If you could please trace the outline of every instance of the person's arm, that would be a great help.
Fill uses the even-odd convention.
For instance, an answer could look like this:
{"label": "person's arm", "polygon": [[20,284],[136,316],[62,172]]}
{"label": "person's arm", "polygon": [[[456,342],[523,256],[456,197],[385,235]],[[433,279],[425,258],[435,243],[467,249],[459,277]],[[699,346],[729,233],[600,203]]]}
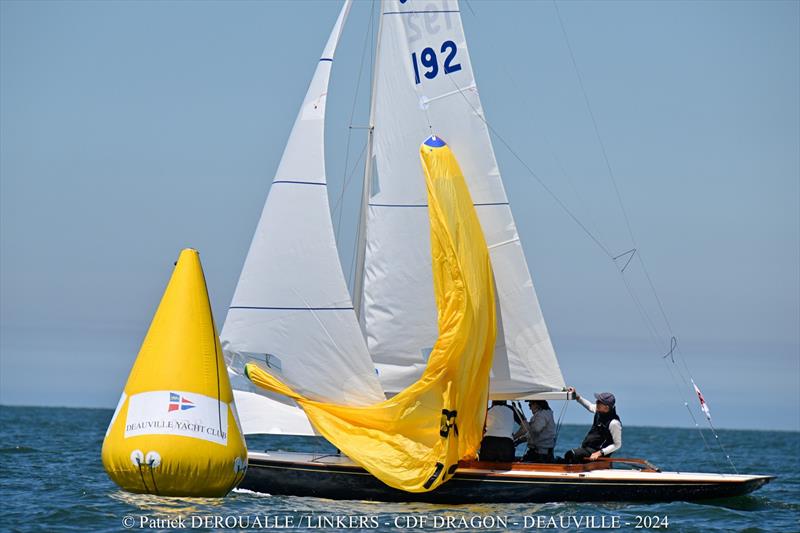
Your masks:
{"label": "person's arm", "polygon": [[590,402],[579,395],[574,387],[568,387],[568,392],[573,394],[576,401],[589,411],[592,413],[596,413],[596,408],[594,403]]}
{"label": "person's arm", "polygon": [[609,431],[611,434],[613,441],[613,443],[601,449],[604,456],[606,456],[620,449],[622,445],[622,430],[621,423],[617,420],[613,420],[609,425]]}
{"label": "person's arm", "polygon": [[620,449],[622,445],[622,430],[621,423],[617,420],[612,420],[609,426],[609,431],[612,435],[613,443],[591,454],[589,459],[595,460],[602,456],[606,456]]}
{"label": "person's arm", "polygon": [[574,388],[569,389],[574,393],[576,401],[577,401],[585,408],[592,413],[596,413],[596,405],[593,403],[580,396]]}

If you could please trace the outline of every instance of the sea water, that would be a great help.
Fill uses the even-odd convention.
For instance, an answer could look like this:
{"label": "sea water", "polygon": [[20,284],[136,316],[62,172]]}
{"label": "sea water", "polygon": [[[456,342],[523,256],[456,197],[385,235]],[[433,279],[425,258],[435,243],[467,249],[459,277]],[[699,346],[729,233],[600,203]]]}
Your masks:
{"label": "sea water", "polygon": [[[0,531],[148,531],[194,529],[229,531],[357,531],[416,532],[439,531],[598,531],[626,530],[657,531],[800,531],[800,432],[719,430],[719,444],[711,433],[705,433],[708,449],[697,429],[624,427],[624,456],[646,458],[665,470],[718,472],[733,472],[721,449],[720,443],[740,473],[778,475],[777,479],[750,495],[713,503],[676,502],[663,504],[617,503],[478,504],[460,505],[405,504],[292,497],[237,491],[221,499],[179,498],[125,493],[112,483],[103,470],[100,455],[103,438],[112,414],[112,410],[0,406]],[[310,438],[284,436],[248,438],[249,450],[332,451],[327,445]],[[579,443],[588,426],[564,426],[560,432],[557,454]]]}

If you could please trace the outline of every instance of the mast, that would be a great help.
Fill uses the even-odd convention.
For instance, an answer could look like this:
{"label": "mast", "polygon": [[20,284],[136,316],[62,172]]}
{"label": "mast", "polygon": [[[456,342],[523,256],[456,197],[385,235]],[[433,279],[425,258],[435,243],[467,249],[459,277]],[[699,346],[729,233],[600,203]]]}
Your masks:
{"label": "mast", "polygon": [[322,401],[369,405],[384,398],[357,319],[353,313],[350,294],[338,254],[331,217],[325,166],[324,138],[327,95],[335,52],[352,0],[346,0],[319,59],[286,144],[246,257],[220,337],[229,367],[240,381],[243,390],[252,391],[252,385],[244,374],[244,364],[254,360],[266,364],[280,375],[280,379],[299,393],[305,391]]}
{"label": "mast", "polygon": [[371,195],[371,187],[373,167],[374,124],[376,101],[375,95],[378,76],[381,37],[383,25],[383,0],[381,0],[379,6],[379,22],[376,40],[375,58],[373,64],[370,103],[370,113],[368,127],[368,135],[365,162],[365,166],[359,224],[357,236],[357,246],[353,298],[354,309],[359,322],[363,324],[361,314],[363,302],[366,243],[366,231],[369,202]]}

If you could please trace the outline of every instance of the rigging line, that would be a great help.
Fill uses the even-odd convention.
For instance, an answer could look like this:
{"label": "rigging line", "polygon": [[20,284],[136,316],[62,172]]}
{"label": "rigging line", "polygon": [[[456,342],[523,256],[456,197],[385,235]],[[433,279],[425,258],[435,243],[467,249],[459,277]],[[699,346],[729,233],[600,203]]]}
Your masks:
{"label": "rigging line", "polygon": [[[365,143],[358,157],[346,178],[343,181],[342,193],[337,200],[336,204],[332,207],[332,213],[335,215],[340,207],[344,199],[344,194],[356,171],[360,168],[366,149],[366,143]],[[338,240],[338,229],[341,225],[341,214],[343,210],[339,212],[339,220],[337,228],[337,242]]]}
{"label": "rigging line", "polygon": [[156,495],[160,495],[157,486],[154,475],[154,465],[153,467],[154,460],[151,460],[151,462],[149,465],[150,473],[154,488],[154,491]]}
{"label": "rigging line", "polygon": [[[625,276],[621,275],[630,296],[636,304],[641,316],[645,319],[646,325],[650,328],[651,340],[658,349],[658,341],[661,337],[656,330],[655,325],[630,286]],[[695,426],[698,430],[703,441],[705,449],[711,456],[717,468],[719,468],[716,458],[704,435],[702,430],[689,406],[688,402],[684,398],[683,402]],[[670,340],[670,350],[662,359],[666,363],[673,383],[680,398],[686,392],[682,393],[672,369],[667,362],[665,358],[673,354],[677,345],[677,341],[673,335]],[[710,420],[707,420],[717,443],[731,465],[734,471],[738,473],[736,468],[732,460],[723,445]],[[683,382],[688,389],[688,382],[678,366],[676,365],[674,370]]]}
{"label": "rigging line", "polygon": [[469,0],[464,0],[465,3],[467,7],[473,16],[476,16],[476,14]]}
{"label": "rigging line", "polygon": [[[594,130],[609,176],[633,246],[638,249],[637,243],[628,214],[623,201],[616,178],[611,165],[585,86],[582,75],[578,67],[572,47],[556,0],[552,0],[555,10],[570,57]],[[657,303],[663,319],[671,336],[675,337],[661,299],[657,291],[640,252],[638,259],[649,284],[650,288]],[[729,455],[725,452],[721,442],[710,420],[707,421],[716,439],[735,471],[737,470]],[[681,351],[678,350],[680,360],[691,378],[691,373]]]}
{"label": "rigging line", "polygon": [[142,465],[141,461],[137,458],[137,464],[140,475],[143,485],[145,488],[145,493],[150,493],[150,490],[144,478],[143,472],[142,469]]}
{"label": "rigging line", "polygon": [[[609,241],[603,235],[602,228],[592,216],[587,203],[577,187],[571,175],[567,172],[565,167],[555,150],[552,143],[546,133],[542,132],[544,143],[551,154],[558,167],[562,175],[570,185],[572,190],[576,197],[580,206],[586,215],[583,220],[589,219],[592,222],[593,230],[602,241]],[[506,65],[501,63],[503,69],[511,84],[518,94],[522,93],[511,70],[508,69]],[[524,108],[532,123],[538,122],[534,114],[531,112],[532,108],[528,106]]]}
{"label": "rigging line", "polygon": [[673,372],[668,363],[664,360],[671,378],[672,383],[679,398],[682,398],[682,402],[686,409],[695,427],[699,433],[705,449],[712,459],[717,470],[721,470],[715,454],[708,443],[703,431],[689,405],[689,403],[685,397],[685,389],[681,389],[677,380]]}
{"label": "rigging line", "polygon": [[[352,289],[354,285],[354,278],[356,257],[360,235],[360,224],[358,224],[355,241],[353,248],[348,276],[349,287]],[[359,167],[361,162],[364,158],[366,152],[368,140],[367,140],[364,145],[360,154],[344,184],[344,188],[345,190],[355,174],[355,172]],[[334,212],[339,209],[340,217],[343,210],[343,206],[340,207],[338,201],[333,210]]]}
{"label": "rigging line", "polygon": [[[376,1],[372,0],[370,11],[370,17],[371,31],[367,31],[370,36],[370,79],[372,80],[370,98],[370,114],[368,120],[368,127],[367,140],[364,147],[365,152],[370,143],[374,143],[373,105],[375,86],[375,78],[377,55],[376,33],[380,34],[382,26],[382,19],[378,19],[378,28],[374,29],[374,19],[376,12]],[[348,278],[348,286],[351,296],[354,300],[358,297],[355,293],[357,289],[356,284],[356,273],[359,268],[357,264],[359,257],[359,248],[362,236],[362,220],[365,221],[368,213],[363,210],[367,210],[366,201],[359,202],[359,221],[352,250]],[[364,303],[360,303],[355,312],[361,324],[361,309]],[[372,161],[367,161],[365,156],[365,179],[367,174],[366,166],[373,165]],[[368,185],[364,181],[361,194],[366,194],[365,189]],[[378,11],[378,16],[382,18],[382,11]],[[377,9],[381,9],[380,1],[377,5]],[[361,292],[363,296],[363,286]]]}
{"label": "rigging line", "polygon": [[[352,294],[355,284],[355,268],[356,258],[358,246],[353,246],[351,257],[350,267],[348,277],[348,285]],[[360,223],[357,228],[356,234],[356,238],[355,242],[358,243],[361,236],[361,227]]]}
{"label": "rigging line", "polygon": [[644,259],[640,253],[637,258],[647,279],[652,292],[658,304],[660,312],[666,324],[670,334],[673,334],[672,327],[665,310],[662,302],[657,292],[654,284],[648,270],[644,263]]}
{"label": "rigging line", "polygon": [[620,277],[629,295],[634,302],[641,317],[647,326],[650,333],[653,344],[657,352],[661,353],[667,349],[663,344],[663,337],[658,327],[642,301],[624,273],[620,271]]}
{"label": "rigging line", "polygon": [[554,448],[558,441],[558,439],[563,423],[566,413],[568,407],[570,402],[566,400],[563,404],[556,426],[555,434],[554,439]]}
{"label": "rigging line", "polygon": [[[584,224],[576,216],[513,149],[504,138],[469,101],[459,86],[450,78],[459,93],[473,111],[496,137],[562,209],[613,262],[614,256]],[[651,340],[658,349],[658,341],[659,335],[657,329],[627,280],[623,271],[618,269],[628,292],[635,304],[650,331]],[[690,414],[702,437],[707,449],[710,453],[705,437],[690,410]],[[724,450],[721,443],[712,426],[712,431],[720,446]],[[651,289],[655,292],[649,274],[646,275],[651,284]],[[646,273],[646,267],[641,261],[642,268]],[[685,358],[681,357],[681,359],[685,366]],[[679,372],[684,382],[686,381],[683,375]],[[660,306],[662,314],[664,313],[663,306]],[[668,330],[672,331],[667,320]],[[731,465],[735,468],[727,453]],[[640,252],[638,260],[642,261]]]}
{"label": "rigging line", "polygon": [[[516,152],[505,139],[486,119],[484,115],[475,108],[458,85],[450,78],[451,82],[467,104],[495,136],[563,210],[603,252],[609,258],[614,261],[615,257],[608,249],[547,185]],[[633,290],[623,272],[617,267],[628,292],[645,322],[651,334],[651,339],[656,347],[660,350],[658,339],[660,335],[657,328],[650,317],[645,308]],[[641,253],[637,254],[641,257]]]}
{"label": "rigging line", "polygon": [[[657,291],[641,254],[638,254],[638,260],[646,277],[652,293],[658,305],[659,310],[666,325],[668,331],[672,338],[676,338],[661,299]],[[691,377],[692,373],[689,368],[682,350],[676,346],[677,351],[679,355],[679,359],[683,365],[688,375]]]}
{"label": "rigging line", "polygon": [[[562,176],[566,179],[570,186],[585,214],[584,220],[588,219],[592,222],[593,230],[601,240],[608,242],[608,239],[604,238],[601,226],[593,218],[587,203],[576,186],[572,176],[567,172],[552,143],[546,133],[541,133],[548,150],[557,164]],[[505,74],[511,82],[511,84],[518,93],[521,93],[519,86],[510,69],[503,63],[501,58],[501,65]],[[524,108],[532,123],[537,122],[536,118],[532,112],[532,108],[528,106]]]}
{"label": "rigging line", "polygon": [[[342,178],[343,181],[341,191],[336,203],[337,206],[342,203],[346,188],[346,180],[349,159],[354,117],[361,85],[367,48],[368,40],[372,33],[374,17],[374,11],[371,9],[369,22],[364,37],[355,93],[353,99],[347,137],[345,153],[346,154]],[[343,211],[338,214],[335,236],[337,243],[339,240],[339,236]]]}
{"label": "rigging line", "polygon": [[[572,189],[578,201],[579,205],[585,213],[584,220],[588,219],[592,224],[594,230],[600,237],[604,237],[601,226],[597,221],[596,217],[592,215],[589,205],[586,201],[576,185],[575,181],[569,173],[567,173],[565,166],[557,154],[552,144],[546,134],[542,134],[547,144],[553,158],[557,164],[562,176],[566,178]],[[609,239],[603,238],[606,242]]]}
{"label": "rigging line", "polygon": [[520,427],[525,431],[526,441],[530,441],[533,437],[530,432],[530,428],[528,420],[524,411],[521,406],[519,401],[511,401],[510,403],[512,409],[519,420]]}
{"label": "rigging line", "polygon": [[[562,209],[606,255],[613,260],[614,256],[609,250],[582,222],[566,205],[544,182],[517,153],[504,138],[486,119],[472,104],[454,80],[449,78],[462,97],[472,110],[495,136],[551,197]],[[595,132],[598,137],[606,164],[609,171],[616,194],[625,219],[634,248],[638,249],[630,224],[629,218],[622,202],[620,194],[615,180],[610,165],[602,140],[599,135],[599,131],[584,88],[570,46],[570,53],[575,67],[579,77],[586,102],[595,127]],[[624,275],[624,272],[620,270],[620,274],[623,279],[629,293],[636,304],[654,336],[654,342],[658,347],[658,336],[657,331],[641,303],[635,296]],[[645,273],[654,295],[659,303],[660,310],[663,316],[667,317],[662,304],[658,296],[651,278],[642,259],[641,251],[638,255],[641,267]],[[686,363],[681,351],[679,349],[680,358],[687,370],[687,373],[691,374]],[[712,432],[719,443],[724,452],[724,449],[709,420],[709,425],[712,429]],[[672,333],[669,321],[665,320],[667,324],[668,330]],[[566,37],[566,33],[559,15],[559,20]],[[681,373],[681,378],[685,381]],[[731,460],[731,465],[735,467]]]}
{"label": "rigging line", "polygon": [[733,469],[735,474],[738,474],[738,470],[735,465],[731,457],[728,453],[723,445],[721,440],[718,435],[715,429],[713,424],[709,418],[708,423],[712,430],[712,432],[718,445]]}
{"label": "rigging line", "polygon": [[659,340],[661,337],[656,326],[650,317],[641,301],[638,297],[626,278],[623,274],[621,277],[627,291],[634,303],[650,334],[650,339],[654,346],[655,350],[659,352],[663,351],[663,347],[659,344]]}
{"label": "rigging line", "polygon": [[[613,262],[615,257],[609,250],[566,205],[547,185],[516,152],[505,139],[472,104],[462,90],[451,77],[451,82],[467,104],[495,136],[540,185],[562,209],[604,253]],[[620,273],[627,290],[645,322],[649,328],[656,347],[658,347],[658,331],[642,304],[630,286],[622,271]]]}
{"label": "rigging line", "polygon": [[[556,0],[552,1],[562,33],[578,82],[601,152],[611,182],[631,240],[634,250],[638,250],[638,246],[627,210],[623,201],[616,178],[611,165],[605,145],[603,141],[597,121],[592,108],[581,72],[578,67],[574,52],[562,17]],[[657,302],[663,319],[671,336],[675,336],[668,319],[661,299],[656,290],[651,277],[642,257],[642,253],[638,253],[638,260],[647,279],[653,294]],[[621,271],[623,272],[632,259],[632,255]]]}
{"label": "rigging line", "polygon": [[486,119],[484,115],[475,108],[461,89],[452,78],[449,78],[466,103],[500,142],[540,185],[561,208],[583,231],[603,252],[608,257],[612,259],[613,255],[609,250],[587,227],[566,205],[555,193],[517,153],[504,138]]}
{"label": "rigging line", "polygon": [[[660,306],[661,313],[668,330],[671,336],[670,339],[669,351],[661,358],[667,363],[666,359],[669,357],[670,361],[675,367],[675,371],[680,378],[686,388],[693,390],[689,385],[692,375],[684,356],[678,344],[662,306]],[[727,460],[734,472],[738,474],[738,470],[735,465],[730,455],[725,448],[711,420],[706,417],[706,420],[712,434],[720,450]],[[698,429],[703,440],[705,448],[711,455],[716,467],[720,468],[713,453],[705,438],[704,434],[686,400],[683,401],[695,425]],[[648,323],[653,327],[655,327],[643,307],[639,304],[642,315],[647,317]],[[676,389],[681,390],[668,363],[668,369],[670,369],[670,374]],[[679,355],[678,359],[686,370],[686,375],[682,371],[674,356],[677,351]],[[626,285],[632,298],[639,301],[634,295],[632,290],[625,281]],[[660,303],[657,293],[652,285],[652,281],[650,281],[653,294]],[[647,273],[646,268],[642,264],[644,273]],[[621,272],[623,280],[626,280],[625,275]],[[685,376],[689,375],[689,380]]]}
{"label": "rigging line", "polygon": [[[656,290],[642,257],[641,253],[636,254],[639,248],[632,228],[631,222],[621,195],[608,155],[585,85],[581,72],[578,67],[574,52],[562,17],[556,0],[552,1],[562,33],[578,82],[594,131],[619,206],[623,216],[634,251],[620,271],[622,275],[633,258],[633,255],[638,255],[638,260],[647,279],[653,294],[657,302],[663,319],[671,336],[675,336],[672,329],[661,300]],[[615,260],[625,254],[620,254]]]}
{"label": "rigging line", "polygon": [[[706,421],[717,444],[721,451],[728,461],[735,473],[739,473],[732,459],[726,450],[710,418],[706,416]],[[696,394],[693,384],[690,388],[689,383],[677,363],[674,363],[675,370],[683,382],[686,388],[692,391],[692,397]],[[693,383],[693,380],[689,373],[689,378]],[[685,358],[681,357],[679,358],[682,360]],[[684,365],[685,367],[685,360]]]}
{"label": "rigging line", "polygon": [[[336,202],[336,204],[331,214],[336,214],[336,209],[342,201],[345,193],[346,185],[347,167],[349,162],[350,142],[351,144],[352,129],[348,127],[348,132],[345,151],[346,155],[345,158],[341,190]],[[335,230],[335,238],[336,242],[339,242],[339,234],[341,226],[342,210],[338,215]]]}
{"label": "rigging line", "polygon": [[675,363],[674,356],[675,349],[677,348],[677,340],[675,336],[672,336],[670,340],[670,347],[669,351],[661,358],[665,359],[669,357],[672,363]]}
{"label": "rigging line", "polygon": [[624,266],[620,269],[620,273],[624,273],[625,270],[632,260],[634,256],[637,252],[637,248],[633,248],[616,256],[612,258],[615,262],[619,259],[623,257],[628,256],[627,260]]}
{"label": "rigging line", "polygon": [[[553,0],[555,10],[569,54],[593,127],[609,176],[633,246],[638,250],[638,245],[633,231],[631,222],[621,195],[618,184],[609,159],[586,89],[583,78],[575,57],[557,1]],[[657,290],[641,253],[637,253],[637,258],[653,295],[656,301],[662,318],[671,337],[675,337],[672,327],[660,296]],[[678,349],[679,357],[689,376],[692,375],[682,351]],[[622,271],[630,264],[631,256]]]}
{"label": "rigging line", "polygon": [[590,103],[581,72],[578,68],[572,47],[568,37],[562,17],[559,9],[556,0],[552,0],[562,32],[579,84],[589,115],[591,119],[601,152],[609,175],[631,239],[634,247],[638,249],[631,224],[620,193],[615,176],[610,163],[604,143],[600,134],[599,127]]}

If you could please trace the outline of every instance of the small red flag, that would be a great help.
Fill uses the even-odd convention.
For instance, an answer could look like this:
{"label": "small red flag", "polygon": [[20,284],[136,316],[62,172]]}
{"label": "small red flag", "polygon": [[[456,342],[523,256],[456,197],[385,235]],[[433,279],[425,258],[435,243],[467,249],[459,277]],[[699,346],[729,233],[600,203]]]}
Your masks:
{"label": "small red flag", "polygon": [[692,379],[691,381],[700,403],[701,410],[703,411],[706,417],[710,421],[711,419],[710,410],[700,390]]}

